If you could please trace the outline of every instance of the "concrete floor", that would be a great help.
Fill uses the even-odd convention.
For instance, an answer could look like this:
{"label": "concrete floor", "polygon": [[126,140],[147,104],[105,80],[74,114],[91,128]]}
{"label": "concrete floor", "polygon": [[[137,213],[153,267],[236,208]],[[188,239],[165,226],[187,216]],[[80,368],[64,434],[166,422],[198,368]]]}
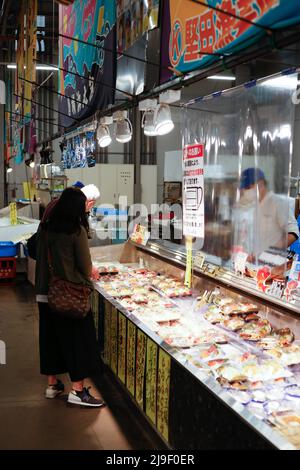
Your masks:
{"label": "concrete floor", "polygon": [[[67,405],[65,395],[53,400],[44,399],[45,378],[39,374],[38,329],[38,316],[33,287],[19,276],[13,287],[0,286],[0,339],[6,343],[6,365],[0,365],[0,450],[30,449],[105,450],[159,449],[163,446],[149,426],[144,421],[107,373],[102,374],[100,391],[92,384],[92,393],[105,399],[107,406],[98,410]],[[69,390],[70,381],[66,375],[62,379]]]}

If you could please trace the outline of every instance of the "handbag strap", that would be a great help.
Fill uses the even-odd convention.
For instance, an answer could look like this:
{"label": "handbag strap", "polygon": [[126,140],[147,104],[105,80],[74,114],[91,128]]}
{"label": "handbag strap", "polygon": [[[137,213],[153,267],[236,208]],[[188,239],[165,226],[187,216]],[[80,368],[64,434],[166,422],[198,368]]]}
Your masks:
{"label": "handbag strap", "polygon": [[53,276],[54,271],[52,263],[52,259],[49,244],[48,233],[46,230],[45,237],[47,249],[47,257],[49,270],[51,275]]}

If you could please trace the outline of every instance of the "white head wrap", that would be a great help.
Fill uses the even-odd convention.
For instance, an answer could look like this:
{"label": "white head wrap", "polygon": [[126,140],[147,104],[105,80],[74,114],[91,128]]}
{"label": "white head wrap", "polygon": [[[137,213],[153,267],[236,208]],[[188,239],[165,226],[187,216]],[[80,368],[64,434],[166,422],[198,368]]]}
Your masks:
{"label": "white head wrap", "polygon": [[93,184],[89,184],[80,189],[85,195],[88,201],[89,200],[97,200],[100,196],[100,192],[98,188]]}

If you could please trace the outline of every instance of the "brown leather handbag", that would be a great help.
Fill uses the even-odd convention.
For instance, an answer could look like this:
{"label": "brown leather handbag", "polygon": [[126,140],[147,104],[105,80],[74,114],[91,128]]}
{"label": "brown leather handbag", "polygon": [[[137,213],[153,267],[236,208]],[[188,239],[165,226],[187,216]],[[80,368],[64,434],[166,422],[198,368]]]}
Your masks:
{"label": "brown leather handbag", "polygon": [[90,287],[55,277],[53,270],[51,255],[48,244],[48,261],[50,276],[48,295],[48,303],[51,310],[56,313],[71,319],[84,319],[90,310],[91,307],[90,302],[90,295],[92,291]]}

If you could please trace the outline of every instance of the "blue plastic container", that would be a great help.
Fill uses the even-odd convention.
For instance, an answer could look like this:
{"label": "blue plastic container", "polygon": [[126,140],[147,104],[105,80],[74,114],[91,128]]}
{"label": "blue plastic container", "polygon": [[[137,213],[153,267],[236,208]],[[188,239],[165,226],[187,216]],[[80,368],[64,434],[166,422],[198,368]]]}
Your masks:
{"label": "blue plastic container", "polygon": [[9,241],[0,241],[0,257],[15,257],[17,254],[17,247],[13,242]]}

